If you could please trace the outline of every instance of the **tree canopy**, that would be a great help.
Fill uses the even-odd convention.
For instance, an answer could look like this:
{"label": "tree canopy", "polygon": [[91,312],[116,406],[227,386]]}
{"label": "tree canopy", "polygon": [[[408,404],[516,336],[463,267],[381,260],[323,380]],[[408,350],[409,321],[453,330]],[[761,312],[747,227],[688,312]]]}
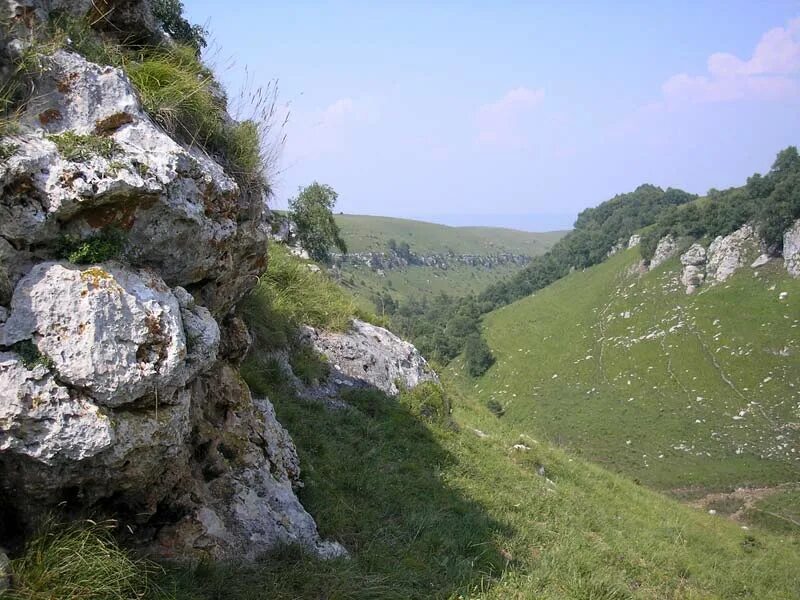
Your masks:
{"label": "tree canopy", "polygon": [[313,259],[322,262],[330,262],[330,248],[336,248],[343,253],[347,253],[347,247],[341,236],[333,215],[333,210],[339,195],[328,185],[314,182],[310,185],[299,189],[298,197],[289,200],[290,216],[297,226],[297,235],[302,245]]}

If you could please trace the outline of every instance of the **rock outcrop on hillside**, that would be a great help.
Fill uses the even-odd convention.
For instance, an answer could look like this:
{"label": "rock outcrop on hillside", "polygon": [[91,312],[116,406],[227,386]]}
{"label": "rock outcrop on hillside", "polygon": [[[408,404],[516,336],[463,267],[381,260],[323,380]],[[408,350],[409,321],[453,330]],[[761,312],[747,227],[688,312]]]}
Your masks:
{"label": "rock outcrop on hillside", "polygon": [[659,240],[652,258],[651,258],[649,266],[651,270],[656,268],[674,256],[678,251],[678,246],[675,237],[670,234]]}
{"label": "rock outcrop on hillside", "polygon": [[410,389],[425,381],[438,381],[437,377],[424,358],[414,346],[383,328],[355,319],[347,332],[327,332],[308,327],[303,328],[303,341],[328,360],[331,370],[326,382],[314,393],[335,396],[341,389],[370,387],[376,388],[391,396],[397,395],[402,387]]}
{"label": "rock outcrop on hillside", "polygon": [[686,288],[686,293],[690,294],[695,292],[705,279],[706,249],[701,245],[695,242],[680,258],[683,268],[681,276],[681,282]]}
{"label": "rock outcrop on hillside", "polygon": [[[297,454],[267,399],[254,399],[238,374],[237,363],[247,351],[248,335],[230,310],[253,286],[266,264],[267,227],[262,194],[243,190],[216,159],[171,137],[144,112],[135,89],[120,69],[91,63],[77,54],[63,50],[43,57],[9,157],[0,163],[0,439],[0,537],[27,532],[37,518],[50,510],[70,515],[114,516],[139,540],[165,556],[253,557],[278,545],[296,543],[321,556],[342,555],[342,546],[320,540],[315,524],[293,492],[300,484]],[[23,50],[31,28],[42,28],[49,9],[58,8],[78,18],[99,9],[93,1],[4,0],[0,5],[16,33],[0,38],[0,54],[11,57]],[[141,41],[160,37],[145,0],[128,0],[110,4],[100,25],[135,32]],[[61,248],[66,238],[90,243],[112,228],[121,235],[115,259],[82,266],[67,262]],[[75,153],[76,136],[90,136],[102,149],[84,148]]]}
{"label": "rock outcrop on hillside", "polygon": [[785,232],[783,240],[783,253],[785,266],[790,275],[795,278],[800,277],[800,219],[796,220],[791,228]]}
{"label": "rock outcrop on hillside", "polygon": [[759,240],[752,225],[746,224],[737,230],[726,236],[719,236],[713,240],[707,249],[699,243],[695,243],[680,257],[683,268],[681,275],[681,282],[686,288],[686,294],[694,293],[704,282],[711,283],[724,282],[738,269],[750,263],[755,267],[765,264],[767,260],[753,260],[759,253]]}

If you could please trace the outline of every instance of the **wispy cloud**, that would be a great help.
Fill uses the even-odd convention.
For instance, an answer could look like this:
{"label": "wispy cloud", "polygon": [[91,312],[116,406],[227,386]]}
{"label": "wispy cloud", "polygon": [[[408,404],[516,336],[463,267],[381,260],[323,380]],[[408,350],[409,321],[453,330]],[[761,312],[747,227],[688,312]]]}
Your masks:
{"label": "wispy cloud", "polygon": [[800,95],[800,82],[797,77],[800,72],[800,18],[794,18],[784,27],[777,27],[766,32],[758,42],[750,59],[744,61],[731,53],[713,53],[707,60],[707,73],[702,75],[676,74],[662,84],[663,100],[668,103],[711,103],[741,100],[780,100]]}
{"label": "wispy cloud", "polygon": [[478,143],[492,145],[517,146],[525,142],[526,136],[524,130],[525,119],[543,102],[545,92],[541,89],[534,90],[524,87],[519,87],[509,91],[501,98],[495,102],[481,106],[478,111],[477,119],[478,131]]}

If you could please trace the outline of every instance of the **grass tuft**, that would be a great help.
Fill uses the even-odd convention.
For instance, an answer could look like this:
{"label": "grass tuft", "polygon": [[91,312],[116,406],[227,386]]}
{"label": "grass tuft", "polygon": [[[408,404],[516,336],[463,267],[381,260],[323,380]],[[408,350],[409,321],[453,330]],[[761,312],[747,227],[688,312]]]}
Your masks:
{"label": "grass tuft", "polygon": [[60,153],[64,159],[75,162],[85,162],[96,156],[100,156],[106,159],[111,159],[120,151],[120,147],[112,138],[93,135],[83,135],[70,131],[60,134],[48,135],[47,139],[55,143]]}
{"label": "grass tuft", "polygon": [[343,331],[347,328],[356,309],[354,300],[324,274],[310,271],[306,262],[292,256],[286,248],[277,244],[271,244],[268,270],[261,276],[257,286],[241,305],[241,312],[254,337],[254,346],[264,349],[276,349],[288,346],[297,328],[303,324],[333,330]]}
{"label": "grass tuft", "polygon": [[79,524],[63,526],[49,520],[28,543],[22,555],[11,562],[12,589],[3,597],[8,600],[132,600],[145,599],[156,592],[150,580],[158,569],[152,563],[134,558],[127,552],[119,548],[111,534],[112,525],[108,523],[100,524],[88,521]]}

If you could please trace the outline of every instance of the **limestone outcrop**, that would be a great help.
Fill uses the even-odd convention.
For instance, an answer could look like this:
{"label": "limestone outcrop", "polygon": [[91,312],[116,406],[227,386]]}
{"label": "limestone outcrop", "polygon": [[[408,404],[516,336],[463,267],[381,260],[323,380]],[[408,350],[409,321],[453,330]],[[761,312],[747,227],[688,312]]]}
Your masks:
{"label": "limestone outcrop", "polygon": [[683,266],[681,277],[681,283],[685,286],[687,294],[694,293],[703,282],[705,278],[706,250],[702,245],[695,243],[680,257],[681,263]]}
{"label": "limestone outcrop", "polygon": [[699,243],[694,243],[681,256],[681,262],[683,266],[681,274],[681,283],[685,286],[687,294],[692,294],[704,283],[712,284],[725,281],[737,270],[746,265],[756,268],[768,262],[769,257],[765,255],[759,256],[759,241],[753,226],[747,224],[726,236],[719,236],[713,240],[707,249]]}
{"label": "limestone outcrop", "polygon": [[665,236],[659,240],[654,253],[650,261],[649,267],[651,270],[656,268],[674,256],[678,251],[678,246],[675,237],[670,234]]}
{"label": "limestone outcrop", "polygon": [[796,220],[791,228],[785,232],[783,240],[783,254],[785,267],[791,276],[796,278],[800,277],[800,219]]}
{"label": "limestone outcrop", "polygon": [[396,395],[401,391],[398,386],[410,389],[425,381],[438,381],[437,377],[424,358],[414,346],[383,328],[355,319],[349,332],[327,332],[308,327],[303,328],[303,341],[311,345],[314,350],[328,359],[331,369],[323,390],[334,396],[341,388],[374,387],[389,395]]}
{"label": "limestone outcrop", "polygon": [[751,262],[758,254],[758,240],[754,229],[750,224],[746,224],[727,236],[719,236],[708,246],[708,260],[706,268],[708,279],[720,282],[727,280],[737,269]]}
{"label": "limestone outcrop", "polygon": [[[245,189],[223,168],[224,159],[173,138],[143,110],[137,91],[120,68],[92,63],[68,49],[42,56],[30,82],[33,92],[20,117],[19,130],[5,144],[0,169],[0,537],[28,533],[38,517],[53,510],[66,518],[82,515],[114,517],[143,545],[164,556],[252,558],[279,545],[295,543],[325,558],[346,553],[340,545],[320,539],[314,521],[294,494],[301,484],[298,457],[289,435],[278,422],[268,398],[253,399],[236,368],[251,342],[245,326],[231,311],[265,269],[268,231],[262,190]],[[0,15],[11,27],[0,36],[0,59],[12,59],[24,50],[33,30],[42,29],[52,9],[78,17],[103,9],[103,18],[91,21],[110,32],[135,31],[137,43],[170,42],[157,28],[147,1],[2,0]],[[65,244],[90,245],[114,233],[113,253],[81,262],[64,252]]]}

